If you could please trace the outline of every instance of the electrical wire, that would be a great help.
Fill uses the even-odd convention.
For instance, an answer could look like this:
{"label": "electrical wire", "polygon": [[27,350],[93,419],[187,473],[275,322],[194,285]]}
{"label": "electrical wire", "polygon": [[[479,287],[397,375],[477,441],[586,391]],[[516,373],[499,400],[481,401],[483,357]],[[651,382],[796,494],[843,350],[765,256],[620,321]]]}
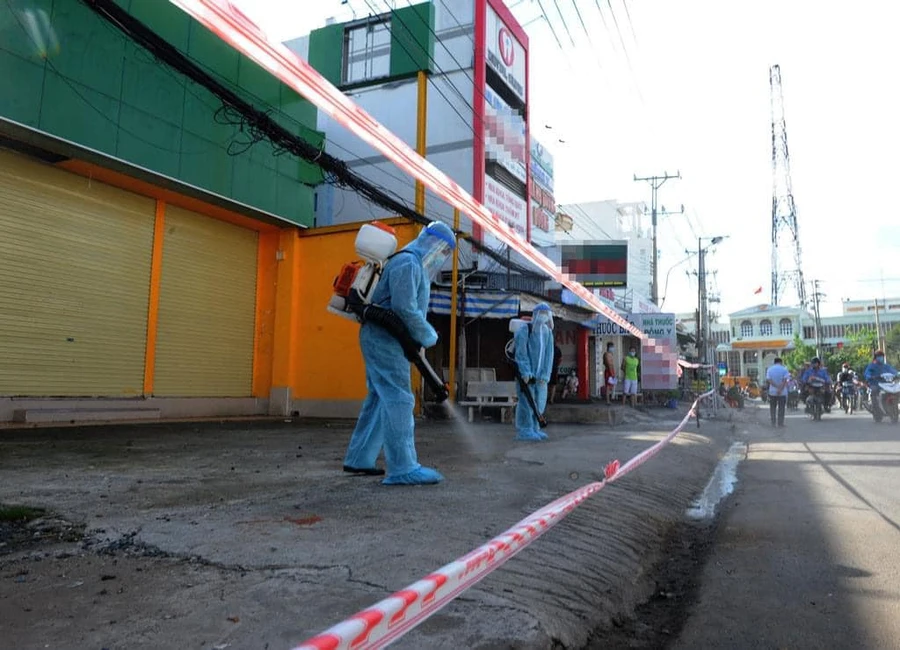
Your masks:
{"label": "electrical wire", "polygon": [[[561,42],[554,28],[552,23],[549,18],[541,0],[537,0],[537,3],[540,10],[545,19],[547,24],[550,29],[553,36],[559,48],[563,52],[568,64],[568,58],[563,47]],[[569,63],[570,70],[572,67],[570,63]]]}
{"label": "electrical wire", "polygon": [[573,47],[575,47],[575,43],[565,19],[564,15],[559,5],[558,0],[552,0],[560,16],[562,24],[568,36]]}
{"label": "electrical wire", "polygon": [[[214,94],[227,106],[241,116],[244,127],[252,139],[263,136],[275,146],[318,166],[331,177],[330,182],[353,190],[371,202],[413,222],[425,225],[431,222],[427,217],[408,207],[368,181],[349,170],[345,161],[336,158],[319,148],[291,133],[265,113],[259,110],[211,76],[169,43],[111,0],[79,0],[99,16],[121,31],[129,38],[152,54],[162,63],[171,67]],[[470,239],[466,233],[458,232],[460,236],[477,249],[504,264],[503,258]],[[510,264],[509,267],[531,277],[545,277],[525,267]]]}
{"label": "electrical wire", "polygon": [[635,45],[639,45],[638,41],[628,7],[628,0],[622,0],[622,2],[630,29]]}
{"label": "electrical wire", "polygon": [[[45,57],[44,62],[52,72],[87,106],[107,122],[114,126],[120,131],[140,142],[161,151],[178,155],[201,155],[209,153],[212,149],[205,149],[201,151],[190,151],[182,149],[174,149],[149,140],[134,132],[122,126],[120,122],[115,120],[90,100],[81,91],[76,84],[58,70],[49,57]],[[8,7],[16,22],[35,47],[39,47],[34,35],[27,28],[18,17],[18,12],[14,10],[9,0],[5,0]],[[0,51],[6,51],[3,47]]]}
{"label": "electrical wire", "polygon": [[[492,259],[488,269],[493,269],[501,267],[512,268],[508,260],[502,260],[502,253],[508,246],[501,243],[497,247],[491,248],[481,243],[477,244],[470,238],[469,243],[477,250],[487,253]],[[417,15],[427,28],[436,41],[440,42],[451,58],[472,83],[474,88],[486,102],[485,93],[476,87],[472,78],[448,47],[429,24],[422,17]],[[467,108],[474,113],[474,106],[470,103],[437,62],[433,55],[426,52],[429,60],[445,83],[449,85],[463,101]],[[429,76],[429,80],[438,92],[472,133],[474,138],[486,146],[485,136],[476,132],[471,123],[462,116],[453,104]],[[387,5],[391,14],[390,21],[396,21],[405,31],[410,32],[409,27],[403,19],[399,17],[391,6]],[[366,0],[366,4],[373,16],[381,15],[378,8]],[[526,269],[520,265],[516,265],[516,270],[523,275],[534,276],[533,272]],[[396,41],[408,56],[413,57],[412,53],[403,43],[402,38]],[[457,18],[450,12],[455,22],[462,27]]]}
{"label": "electrical wire", "polygon": [[[469,123],[436,85],[433,80],[429,78],[432,84],[438,92],[472,133],[474,138],[486,148],[487,144],[484,135],[476,132],[473,125]],[[474,113],[474,106],[465,99],[460,91],[444,72],[432,54],[426,52],[427,57],[440,75],[442,79],[454,89],[459,97],[463,99],[466,107]],[[437,41],[441,42],[444,48],[456,64],[462,70],[462,65],[451,52],[448,47],[429,24],[419,15],[420,19]],[[406,32],[411,32],[407,23],[392,10],[390,21],[397,21]],[[494,249],[487,248],[499,256],[508,246],[502,243]],[[402,39],[397,39],[397,42],[409,57],[413,58],[412,54],[403,43]],[[372,13],[378,16],[378,9],[368,0],[364,0]],[[466,75],[473,82],[473,87],[481,96],[486,103],[485,93],[475,86],[474,79]],[[506,264],[500,264],[509,268],[508,259]],[[527,205],[528,196],[524,197]],[[454,20],[459,24],[458,20],[454,16]],[[494,262],[499,263],[496,256]]]}

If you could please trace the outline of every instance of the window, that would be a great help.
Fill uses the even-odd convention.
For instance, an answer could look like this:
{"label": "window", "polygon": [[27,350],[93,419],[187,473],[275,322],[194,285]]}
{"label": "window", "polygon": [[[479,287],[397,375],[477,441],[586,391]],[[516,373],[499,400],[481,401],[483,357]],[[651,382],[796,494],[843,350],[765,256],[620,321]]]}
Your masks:
{"label": "window", "polygon": [[793,324],[791,320],[787,318],[782,318],[779,323],[780,334],[783,336],[787,336],[789,337],[793,335]]}
{"label": "window", "polygon": [[361,25],[352,26],[347,28],[344,35],[343,84],[353,84],[386,77],[390,74],[390,50],[391,38],[390,23],[388,19],[374,21]]}
{"label": "window", "polygon": [[741,337],[745,338],[753,336],[753,327],[751,321],[743,321],[740,326],[741,330]]}
{"label": "window", "polygon": [[760,322],[760,336],[771,336],[773,332],[772,322],[767,319]]}

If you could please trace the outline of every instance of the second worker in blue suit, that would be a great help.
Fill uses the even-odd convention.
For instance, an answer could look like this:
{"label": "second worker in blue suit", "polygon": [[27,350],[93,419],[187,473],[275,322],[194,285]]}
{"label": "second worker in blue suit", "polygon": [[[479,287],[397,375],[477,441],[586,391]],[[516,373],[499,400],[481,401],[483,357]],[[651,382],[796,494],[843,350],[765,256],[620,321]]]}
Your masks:
{"label": "second worker in blue suit", "polygon": [[[515,334],[515,360],[520,374],[527,385],[539,413],[543,413],[547,405],[548,385],[552,371],[554,350],[553,321],[552,311],[547,303],[540,303],[534,308],[531,323],[518,329]],[[517,431],[516,440],[535,441],[547,439],[547,435],[541,431],[537,416],[523,393],[522,385],[517,385],[518,393],[515,422]]]}
{"label": "second worker in blue suit", "polygon": [[[360,345],[364,360],[368,394],[364,402],[344,459],[344,471],[373,475],[385,473],[374,466],[383,446],[387,473],[383,485],[409,485],[436,484],[444,477],[432,468],[424,467],[418,462],[414,437],[414,396],[411,390],[410,365],[399,342],[385,329],[374,323],[364,323],[360,331]],[[433,222],[422,230],[417,238],[390,259],[385,266],[381,280],[373,292],[371,304],[390,309],[402,320],[411,336],[423,347],[428,348],[436,344],[439,336],[426,319],[432,281],[455,247],[455,235],[447,225],[440,222]]]}

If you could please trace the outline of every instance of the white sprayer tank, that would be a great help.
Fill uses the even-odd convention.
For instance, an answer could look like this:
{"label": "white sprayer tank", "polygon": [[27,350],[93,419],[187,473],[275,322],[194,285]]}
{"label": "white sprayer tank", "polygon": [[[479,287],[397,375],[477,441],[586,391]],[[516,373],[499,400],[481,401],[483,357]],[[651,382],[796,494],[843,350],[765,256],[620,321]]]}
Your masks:
{"label": "white sprayer tank", "polygon": [[380,265],[397,250],[397,241],[393,233],[387,227],[377,223],[371,224],[364,224],[359,231],[355,243],[356,253],[368,262]]}

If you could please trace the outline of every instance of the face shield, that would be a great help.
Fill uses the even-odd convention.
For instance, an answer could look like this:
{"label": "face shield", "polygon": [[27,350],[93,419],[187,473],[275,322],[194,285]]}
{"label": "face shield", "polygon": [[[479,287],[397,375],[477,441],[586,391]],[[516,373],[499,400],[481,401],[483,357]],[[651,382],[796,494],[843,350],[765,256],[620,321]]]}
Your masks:
{"label": "face shield", "polygon": [[416,246],[422,258],[422,262],[426,276],[432,281],[442,268],[455,247],[455,237],[452,231],[447,225],[440,222],[433,222],[422,230],[417,239]]}
{"label": "face shield", "polygon": [[548,305],[544,303],[537,305],[533,311],[532,320],[535,328],[546,327],[552,330],[554,326],[553,321],[553,314]]}

